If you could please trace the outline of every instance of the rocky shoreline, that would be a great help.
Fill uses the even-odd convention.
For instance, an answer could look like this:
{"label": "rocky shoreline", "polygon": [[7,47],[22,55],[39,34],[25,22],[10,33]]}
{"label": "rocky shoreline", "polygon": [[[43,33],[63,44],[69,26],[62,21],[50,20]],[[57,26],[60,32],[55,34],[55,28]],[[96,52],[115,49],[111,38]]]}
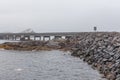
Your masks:
{"label": "rocky shoreline", "polygon": [[93,67],[91,68],[97,69],[102,74],[104,74],[104,78],[105,77],[109,80],[120,80],[120,33],[114,32],[94,32],[96,33],[88,32],[84,32],[86,33],[82,33],[76,38],[72,38],[68,40],[54,40],[43,42],[45,41],[34,41],[16,42],[7,42],[0,45],[0,48],[3,48],[7,50],[25,50],[32,51],[47,50],[51,50],[55,49],[58,50],[62,50],[66,51],[67,50],[71,51],[72,54],[70,55],[78,57],[82,59],[90,65]]}
{"label": "rocky shoreline", "polygon": [[2,44],[0,44],[0,48],[2,48],[6,50],[11,50],[26,51],[34,51],[45,50],[49,50],[47,51],[52,50],[61,50],[65,51],[69,50],[75,46],[72,45],[76,43],[74,43],[69,41],[70,40],[66,40],[60,39],[62,40],[57,40],[43,41],[28,41],[14,42],[6,42]]}

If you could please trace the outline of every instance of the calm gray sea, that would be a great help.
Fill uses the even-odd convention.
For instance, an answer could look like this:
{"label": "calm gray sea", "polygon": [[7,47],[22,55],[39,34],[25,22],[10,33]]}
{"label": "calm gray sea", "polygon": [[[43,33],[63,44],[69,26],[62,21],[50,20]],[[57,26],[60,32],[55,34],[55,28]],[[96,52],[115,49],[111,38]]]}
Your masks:
{"label": "calm gray sea", "polygon": [[102,79],[100,74],[95,70],[92,69],[88,64],[83,62],[83,61],[78,58],[71,56],[69,52],[55,51],[41,51],[37,52],[33,51],[14,51],[0,50],[0,80],[104,80],[106,79]]}

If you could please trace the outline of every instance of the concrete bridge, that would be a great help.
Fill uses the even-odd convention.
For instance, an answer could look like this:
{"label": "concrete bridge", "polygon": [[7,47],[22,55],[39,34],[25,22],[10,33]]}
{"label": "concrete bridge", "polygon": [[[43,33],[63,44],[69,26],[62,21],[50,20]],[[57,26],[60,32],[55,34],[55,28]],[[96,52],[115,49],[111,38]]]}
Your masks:
{"label": "concrete bridge", "polygon": [[5,40],[47,40],[45,39],[49,40],[53,39],[54,37],[54,39],[65,38],[69,38],[78,36],[81,32],[61,32],[57,33],[0,33],[0,39]]}

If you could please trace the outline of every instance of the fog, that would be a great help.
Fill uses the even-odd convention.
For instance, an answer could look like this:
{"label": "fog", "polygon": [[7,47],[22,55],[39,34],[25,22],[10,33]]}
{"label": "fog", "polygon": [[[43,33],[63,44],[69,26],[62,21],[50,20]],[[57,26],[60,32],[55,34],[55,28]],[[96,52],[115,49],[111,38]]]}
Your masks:
{"label": "fog", "polygon": [[30,28],[34,30],[36,32],[76,32],[93,31],[93,27],[96,26],[98,27],[98,31],[120,31],[120,4],[119,6],[120,0],[0,0],[0,32],[20,32],[26,29]]}

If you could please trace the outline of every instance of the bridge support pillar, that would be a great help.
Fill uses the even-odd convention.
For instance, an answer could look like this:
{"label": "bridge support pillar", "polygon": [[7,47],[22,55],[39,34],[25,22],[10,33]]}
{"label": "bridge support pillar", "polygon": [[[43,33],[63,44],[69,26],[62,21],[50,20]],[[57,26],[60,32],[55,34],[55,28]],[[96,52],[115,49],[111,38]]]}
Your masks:
{"label": "bridge support pillar", "polygon": [[12,40],[14,38],[12,36],[8,36],[8,40]]}
{"label": "bridge support pillar", "polygon": [[17,38],[15,35],[14,39],[16,42],[16,38]]}
{"label": "bridge support pillar", "polygon": [[34,40],[41,40],[41,36],[34,36]]}
{"label": "bridge support pillar", "polygon": [[15,40],[21,40],[21,36],[15,36]]}
{"label": "bridge support pillar", "polygon": [[13,35],[12,38],[12,40],[16,40],[16,35]]}
{"label": "bridge support pillar", "polygon": [[14,40],[14,36],[12,36],[12,40]]}
{"label": "bridge support pillar", "polygon": [[9,40],[9,35],[6,35],[6,40]]}
{"label": "bridge support pillar", "polygon": [[61,36],[56,36],[53,38],[57,39],[61,39],[63,37]]}
{"label": "bridge support pillar", "polygon": [[50,36],[43,36],[43,41],[45,41],[47,40],[45,39],[50,40]]}
{"label": "bridge support pillar", "polygon": [[65,39],[69,39],[73,36],[65,36]]}
{"label": "bridge support pillar", "polygon": [[25,36],[24,39],[26,40],[30,40],[30,36]]}

